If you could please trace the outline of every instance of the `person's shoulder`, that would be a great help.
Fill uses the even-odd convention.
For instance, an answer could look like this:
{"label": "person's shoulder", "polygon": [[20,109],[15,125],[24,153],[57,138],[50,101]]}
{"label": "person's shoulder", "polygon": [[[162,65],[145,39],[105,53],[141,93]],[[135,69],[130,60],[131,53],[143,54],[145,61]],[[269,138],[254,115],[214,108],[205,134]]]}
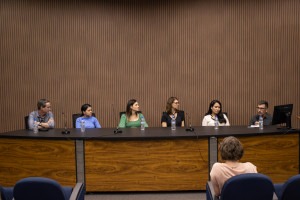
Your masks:
{"label": "person's shoulder", "polygon": [[244,164],[247,168],[252,169],[255,171],[256,171],[256,166],[250,162],[245,162]]}
{"label": "person's shoulder", "polygon": [[81,121],[82,120],[82,116],[81,116],[77,118],[76,121]]}
{"label": "person's shoulder", "polygon": [[33,111],[28,114],[30,115],[34,115],[39,111]]}
{"label": "person's shoulder", "polygon": [[211,171],[212,174],[217,174],[222,172],[220,171],[224,171],[222,169],[224,168],[224,164],[222,163],[217,162],[213,164]]}
{"label": "person's shoulder", "polygon": [[272,118],[272,114],[271,114],[267,112],[266,115],[267,118]]}
{"label": "person's shoulder", "polygon": [[219,162],[217,162],[213,164],[212,169],[219,169],[224,167],[224,164]]}
{"label": "person's shoulder", "polygon": [[97,120],[97,118],[95,116],[91,116],[92,121],[93,120]]}
{"label": "person's shoulder", "polygon": [[202,118],[206,119],[211,117],[211,115],[206,115]]}
{"label": "person's shoulder", "polygon": [[53,117],[53,114],[50,110],[47,114],[51,117]]}

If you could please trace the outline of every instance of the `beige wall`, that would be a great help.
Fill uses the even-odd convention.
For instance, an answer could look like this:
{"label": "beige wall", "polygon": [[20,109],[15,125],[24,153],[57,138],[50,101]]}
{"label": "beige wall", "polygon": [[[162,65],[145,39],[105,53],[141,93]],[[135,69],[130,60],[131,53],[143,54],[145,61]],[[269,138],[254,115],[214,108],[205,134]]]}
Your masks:
{"label": "beige wall", "polygon": [[103,127],[115,127],[118,120],[112,109],[114,104],[116,112],[124,110],[127,100],[131,98],[137,98],[142,110],[150,126],[160,126],[161,113],[165,108],[166,101],[169,96],[177,96],[181,103],[181,108],[191,114],[193,125],[199,125],[211,99],[219,99],[223,104],[223,110],[229,112],[229,120],[232,125],[246,125],[251,115],[255,114],[257,101],[261,99],[269,100],[271,113],[274,105],[290,103],[294,103],[294,109],[292,125],[299,128],[300,122],[295,116],[300,113],[300,53],[300,0],[272,1],[253,1],[249,0],[233,1],[214,1],[209,0],[189,1],[68,1],[18,1],[0,1],[0,51],[1,79],[0,132],[24,128],[23,117],[36,108],[36,103],[39,98],[48,98],[52,103],[53,110],[58,127],[63,127],[62,111],[66,113],[68,126],[71,127],[71,114],[79,112],[82,104],[87,102],[92,104],[94,111]]}

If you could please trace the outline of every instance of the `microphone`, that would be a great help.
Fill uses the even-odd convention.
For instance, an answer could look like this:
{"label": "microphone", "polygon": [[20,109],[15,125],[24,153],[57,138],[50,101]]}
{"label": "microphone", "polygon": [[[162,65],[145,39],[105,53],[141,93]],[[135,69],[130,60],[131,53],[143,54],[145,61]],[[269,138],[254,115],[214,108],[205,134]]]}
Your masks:
{"label": "microphone", "polygon": [[185,131],[194,132],[194,128],[192,128],[191,118],[189,114],[187,112],[186,115],[188,119],[189,123],[189,127],[185,129],[187,130]]}
{"label": "microphone", "polygon": [[63,112],[62,112],[64,123],[64,130],[60,133],[65,134],[70,134],[70,132],[67,128],[67,123],[66,125],[67,121],[66,123],[65,113]]}
{"label": "microphone", "polygon": [[[114,104],[112,104],[113,115],[115,116],[115,121],[118,122],[118,120],[115,109]],[[115,133],[113,134],[117,134],[122,133],[122,130],[119,130],[119,125],[118,127],[119,123],[116,128],[113,132]]]}

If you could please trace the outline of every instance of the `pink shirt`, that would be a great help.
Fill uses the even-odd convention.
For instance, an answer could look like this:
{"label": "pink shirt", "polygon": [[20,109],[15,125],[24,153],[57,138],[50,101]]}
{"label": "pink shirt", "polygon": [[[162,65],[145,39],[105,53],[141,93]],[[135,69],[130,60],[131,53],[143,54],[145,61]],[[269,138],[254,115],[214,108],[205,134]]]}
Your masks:
{"label": "pink shirt", "polygon": [[225,163],[218,163],[218,162],[214,164],[210,173],[211,180],[213,187],[215,191],[215,195],[218,196],[219,196],[225,181],[232,177],[236,175],[247,173],[257,173],[257,171],[256,166],[249,162],[243,163],[237,163],[239,164],[235,167],[231,167],[229,166]]}

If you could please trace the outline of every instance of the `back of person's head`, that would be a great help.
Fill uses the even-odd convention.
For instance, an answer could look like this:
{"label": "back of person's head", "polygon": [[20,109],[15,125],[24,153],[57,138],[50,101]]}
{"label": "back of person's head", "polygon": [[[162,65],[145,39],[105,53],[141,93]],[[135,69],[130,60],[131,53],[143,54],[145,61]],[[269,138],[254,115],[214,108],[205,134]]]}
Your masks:
{"label": "back of person's head", "polygon": [[166,107],[166,111],[168,114],[172,114],[172,105],[175,100],[179,101],[178,100],[178,98],[176,97],[170,97],[167,101]]}
{"label": "back of person's head", "polygon": [[40,99],[39,101],[38,99],[37,106],[38,110],[40,110],[42,108],[46,107],[46,103],[49,103],[50,101],[46,99]]}
{"label": "back of person's head", "polygon": [[83,112],[85,112],[89,107],[93,107],[89,104],[87,102],[85,105],[84,103],[81,107],[82,116],[83,114],[84,116]]}
{"label": "back of person's head", "polygon": [[265,100],[260,100],[258,103],[258,105],[263,105],[263,103],[266,107],[267,109],[268,107],[268,102]]}
{"label": "back of person's head", "polygon": [[130,99],[127,103],[126,109],[126,113],[127,117],[130,117],[132,113],[131,105],[132,106],[134,106],[132,105],[138,101],[135,99]]}
{"label": "back of person's head", "polygon": [[243,157],[244,151],[242,143],[235,137],[231,136],[224,138],[222,142],[220,143],[220,147],[219,147],[221,155],[222,160],[234,161],[238,161],[239,160]]}

